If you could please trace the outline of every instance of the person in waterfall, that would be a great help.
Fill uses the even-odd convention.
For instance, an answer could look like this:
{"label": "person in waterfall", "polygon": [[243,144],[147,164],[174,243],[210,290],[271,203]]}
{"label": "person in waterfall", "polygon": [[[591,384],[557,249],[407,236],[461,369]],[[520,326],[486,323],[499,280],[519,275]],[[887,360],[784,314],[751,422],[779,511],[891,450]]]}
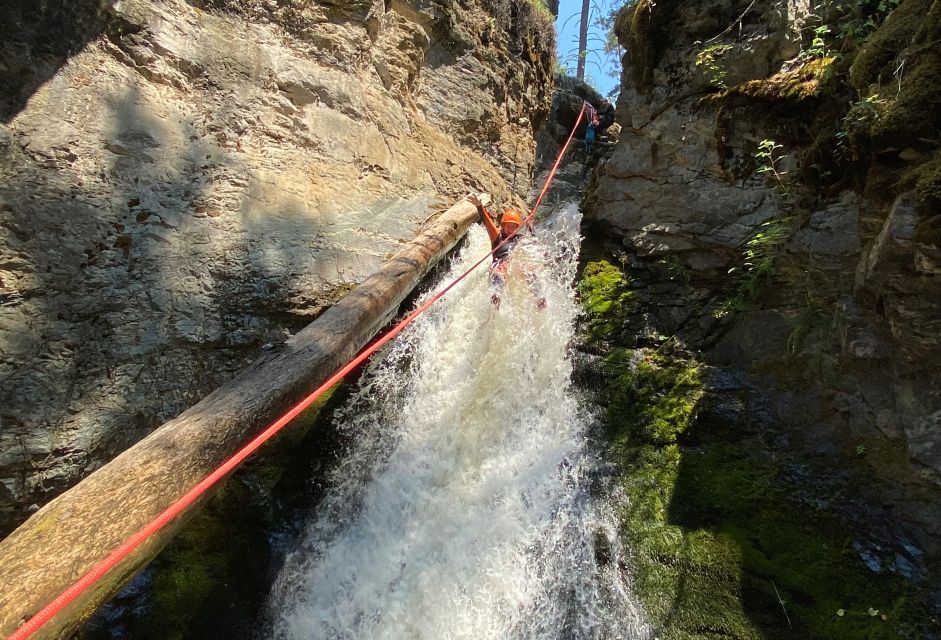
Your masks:
{"label": "person in waterfall", "polygon": [[609,128],[616,121],[615,106],[606,99],[601,100],[600,108],[596,110],[593,106],[589,104],[589,122],[585,136],[585,142],[586,152],[590,153],[592,149],[592,145],[599,135]]}
{"label": "person in waterfall", "polygon": [[[491,247],[497,250],[493,253],[490,274],[493,291],[491,295],[491,303],[499,308],[502,296],[502,292],[505,285],[512,251],[520,238],[518,231],[523,221],[520,212],[511,208],[505,210],[498,225],[493,215],[486,208],[479,195],[471,194],[467,198],[470,203],[476,206],[479,218],[486,229],[491,242]],[[536,304],[538,309],[542,310],[546,305],[546,301],[539,291],[535,276],[530,270],[524,270],[526,279],[537,298]]]}

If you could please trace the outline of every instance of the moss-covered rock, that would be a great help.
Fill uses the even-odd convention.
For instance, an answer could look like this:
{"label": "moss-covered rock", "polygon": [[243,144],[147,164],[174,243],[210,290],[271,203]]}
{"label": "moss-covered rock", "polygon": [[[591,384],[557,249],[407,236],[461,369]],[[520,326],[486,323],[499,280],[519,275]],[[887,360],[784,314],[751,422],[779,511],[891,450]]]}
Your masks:
{"label": "moss-covered rock", "polygon": [[648,350],[628,350],[619,348],[612,351],[605,361],[610,378],[607,388],[608,422],[617,435],[615,442],[618,446],[641,444],[666,445],[676,443],[695,418],[697,405],[703,394],[703,388],[699,367],[694,363],[682,359],[666,357]]}
{"label": "moss-covered rock", "polygon": [[577,289],[588,320],[584,324],[584,338],[590,344],[599,344],[617,337],[624,324],[626,316],[633,310],[633,293],[630,289],[628,279],[621,269],[604,258],[587,263],[583,268]]}
{"label": "moss-covered rock", "polygon": [[850,82],[862,94],[868,93],[870,85],[888,81],[892,76],[895,68],[891,66],[897,55],[908,46],[921,28],[932,4],[933,0],[906,0],[891,13],[880,28],[870,36],[853,61],[850,73]]}
{"label": "moss-covered rock", "polygon": [[918,638],[932,623],[912,585],[894,573],[872,574],[853,550],[854,533],[833,514],[797,501],[778,464],[754,440],[727,425],[717,428],[697,423],[697,406],[707,398],[703,367],[687,356],[615,349],[607,358],[608,390],[608,430],[611,454],[620,470],[620,479],[629,501],[622,511],[623,535],[631,553],[635,592],[639,595],[656,636],[664,640],[701,640],[720,638],[737,640],[810,639],[828,640]]}
{"label": "moss-covered rock", "polygon": [[660,448],[649,445],[625,452],[620,461],[624,474],[622,479],[631,501],[624,513],[624,535],[631,549],[635,591],[640,597],[656,637],[673,640],[687,640],[722,637],[738,640],[760,640],[764,637],[745,611],[742,595],[742,555],[736,544],[728,536],[705,530],[691,530],[671,521],[671,510],[684,454],[676,444]]}
{"label": "moss-covered rock", "polygon": [[627,452],[620,459],[625,487],[632,500],[625,514],[625,534],[634,552],[635,586],[661,639],[699,639],[719,637],[747,640],[798,638],[842,639],[918,637],[931,621],[912,597],[912,587],[895,574],[872,574],[852,550],[853,533],[832,516],[795,502],[778,478],[779,470],[774,463],[757,460],[737,446],[714,443],[688,452],[676,445],[659,448],[648,446]]}
{"label": "moss-covered rock", "polygon": [[852,64],[850,78],[854,87],[865,97],[876,91],[891,97],[882,116],[872,124],[870,135],[875,149],[910,146],[937,146],[937,137],[941,132],[941,43],[936,35],[941,31],[941,9],[932,0],[905,0],[887,19],[862,47]]}
{"label": "moss-covered rock", "polygon": [[810,60],[794,69],[777,73],[768,78],[751,80],[731,88],[722,93],[709,96],[708,101],[726,101],[731,98],[740,97],[771,101],[798,101],[817,96],[821,89],[821,85],[831,72],[835,60],[832,56]]}
{"label": "moss-covered rock", "polygon": [[904,180],[915,188],[916,195],[921,202],[936,205],[941,204],[941,150],[934,153],[931,159],[912,170]]}
{"label": "moss-covered rock", "polygon": [[873,127],[872,136],[877,145],[882,147],[906,145],[921,146],[928,142],[941,131],[941,49],[937,52],[923,51],[908,62],[905,78],[895,98],[889,102],[885,115]]}

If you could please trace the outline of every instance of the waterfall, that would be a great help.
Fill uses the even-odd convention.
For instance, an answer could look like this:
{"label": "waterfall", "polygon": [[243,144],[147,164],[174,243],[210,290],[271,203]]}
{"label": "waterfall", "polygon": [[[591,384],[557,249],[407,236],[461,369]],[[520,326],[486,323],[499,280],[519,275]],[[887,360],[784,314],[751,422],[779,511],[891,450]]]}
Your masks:
{"label": "waterfall", "polygon": [[[449,638],[644,638],[647,634],[630,596],[615,517],[618,500],[591,496],[590,485],[599,462],[587,439],[592,413],[571,383],[571,352],[578,310],[572,285],[577,267],[580,218],[575,205],[566,205],[516,247],[500,308],[490,303],[491,283],[483,265],[422,316],[371,364],[337,421],[351,444],[331,475],[329,494],[310,517],[298,547],[289,554],[270,595],[268,636],[278,640],[400,638],[439,640]],[[476,226],[442,282],[447,283],[490,249],[484,230]],[[603,554],[594,549],[599,538],[607,538]],[[537,296],[546,298],[546,309],[537,309]]]}

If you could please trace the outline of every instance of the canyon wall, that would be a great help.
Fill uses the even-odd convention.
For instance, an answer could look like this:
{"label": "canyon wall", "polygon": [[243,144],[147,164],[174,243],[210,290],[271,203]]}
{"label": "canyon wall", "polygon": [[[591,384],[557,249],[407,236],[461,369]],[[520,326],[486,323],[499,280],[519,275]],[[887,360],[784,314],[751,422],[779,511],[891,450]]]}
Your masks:
{"label": "canyon wall", "polygon": [[534,165],[534,132],[544,121],[551,101],[553,36],[551,24],[528,0],[388,0],[331,1],[129,0],[36,3],[16,0],[0,10],[11,31],[2,36],[0,128],[0,508],[0,534],[8,532],[31,512],[230,378],[262,352],[279,344],[361,281],[454,198],[474,189],[488,190],[503,203],[528,189]]}
{"label": "canyon wall", "polygon": [[[584,204],[590,248],[581,289],[589,314],[587,351],[603,359],[587,366],[606,381],[601,392],[633,505],[624,525],[637,552],[638,586],[661,637],[712,637],[707,630],[737,638],[804,637],[886,637],[935,630],[941,602],[938,563],[941,553],[941,224],[941,3],[931,0],[872,2],[790,0],[636,1],[618,15],[616,32],[626,52],[618,110],[620,140],[600,158]],[[861,593],[883,629],[851,614]],[[878,615],[892,601],[907,601],[883,620]],[[834,555],[807,556],[803,549],[832,549]]]}

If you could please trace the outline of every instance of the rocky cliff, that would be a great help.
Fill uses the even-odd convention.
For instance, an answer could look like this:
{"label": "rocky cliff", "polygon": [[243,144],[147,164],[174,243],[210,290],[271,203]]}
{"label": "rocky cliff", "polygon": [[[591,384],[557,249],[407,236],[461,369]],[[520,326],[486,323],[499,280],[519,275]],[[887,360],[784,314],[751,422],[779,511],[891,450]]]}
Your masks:
{"label": "rocky cliff", "polygon": [[534,164],[534,133],[546,116],[551,96],[553,35],[545,16],[528,0],[360,0],[340,1],[131,0],[34,3],[16,0],[0,9],[7,32],[2,35],[0,142],[0,535],[31,511],[185,408],[315,316],[362,279],[442,208],[439,202],[474,188],[486,189],[505,202],[528,189]]}
{"label": "rocky cliff", "polygon": [[617,33],[627,52],[619,103],[620,141],[597,168],[585,205],[593,247],[581,279],[589,316],[586,339],[608,384],[603,390],[614,455],[621,463],[632,504],[624,525],[637,552],[638,582],[654,626],[665,637],[937,637],[941,507],[941,339],[941,205],[938,166],[941,143],[941,3],[931,0],[876,2],[737,0],[694,2],[638,0],[618,15]]}

